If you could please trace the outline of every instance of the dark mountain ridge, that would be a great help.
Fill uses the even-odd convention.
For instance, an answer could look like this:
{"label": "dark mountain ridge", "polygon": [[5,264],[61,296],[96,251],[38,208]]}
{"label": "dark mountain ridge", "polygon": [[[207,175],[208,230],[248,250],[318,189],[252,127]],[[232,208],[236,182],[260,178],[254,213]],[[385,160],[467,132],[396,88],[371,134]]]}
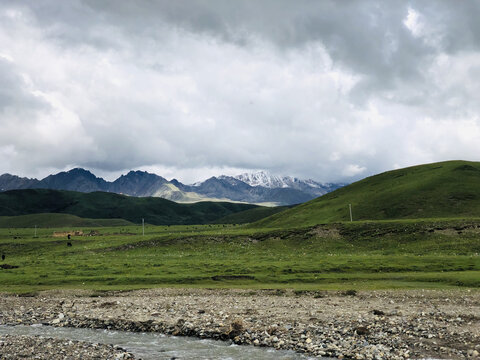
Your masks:
{"label": "dark mountain ridge", "polygon": [[160,176],[143,171],[130,171],[127,175],[122,175],[112,183],[109,185],[108,191],[121,194],[126,194],[132,196],[141,197],[150,196],[155,193],[160,186],[168,182],[166,179]]}
{"label": "dark mountain ridge", "polygon": [[34,188],[39,184],[39,180],[22,177],[6,173],[0,176],[0,191],[4,191],[16,189],[21,189]]}
{"label": "dark mountain ridge", "polygon": [[61,172],[57,174],[48,176],[40,181],[34,188],[54,189],[84,192],[105,191],[109,191],[110,183],[101,178],[96,177],[94,174],[87,170],[79,168],[75,168],[67,172]]}

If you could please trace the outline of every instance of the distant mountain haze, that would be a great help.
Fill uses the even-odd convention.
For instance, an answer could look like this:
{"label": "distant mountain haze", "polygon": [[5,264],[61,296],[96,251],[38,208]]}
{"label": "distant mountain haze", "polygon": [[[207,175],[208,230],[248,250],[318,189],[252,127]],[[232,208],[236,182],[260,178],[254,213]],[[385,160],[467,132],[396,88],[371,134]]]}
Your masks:
{"label": "distant mountain haze", "polygon": [[247,173],[236,176],[224,176],[212,177],[204,181],[190,185],[183,184],[176,179],[168,180],[160,176],[143,171],[131,171],[112,182],[107,181],[82,168],[76,168],[69,171],[50,175],[41,180],[25,178],[9,174],[0,175],[0,191],[41,188],[41,189],[68,190],[88,193],[98,191],[117,193],[137,197],[159,197],[181,203],[190,203],[204,201],[230,201],[269,205],[291,205],[305,202],[334,190],[344,185],[332,183],[323,184],[310,180],[302,180],[291,177],[282,177],[271,175],[266,172]]}

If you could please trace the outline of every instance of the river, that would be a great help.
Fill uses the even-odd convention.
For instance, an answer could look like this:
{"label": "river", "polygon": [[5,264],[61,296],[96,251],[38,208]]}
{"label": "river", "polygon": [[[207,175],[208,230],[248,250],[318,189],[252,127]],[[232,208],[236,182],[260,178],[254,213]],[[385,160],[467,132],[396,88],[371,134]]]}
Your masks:
{"label": "river", "polygon": [[279,360],[313,359],[304,355],[289,351],[258,347],[231,344],[227,342],[186,337],[169,336],[157,333],[139,333],[120,331],[63,327],[57,327],[37,325],[27,326],[22,325],[12,326],[0,325],[0,335],[19,335],[40,336],[61,339],[76,340],[94,343],[113,344],[121,347],[134,354],[137,359],[150,360],[159,360],[176,358],[181,359],[201,359],[248,360],[252,359],[265,360]]}

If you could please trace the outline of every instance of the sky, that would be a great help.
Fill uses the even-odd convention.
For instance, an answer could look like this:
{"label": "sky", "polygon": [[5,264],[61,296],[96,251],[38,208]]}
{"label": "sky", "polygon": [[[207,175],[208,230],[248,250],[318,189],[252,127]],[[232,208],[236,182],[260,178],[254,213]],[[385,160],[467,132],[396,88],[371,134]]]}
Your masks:
{"label": "sky", "polygon": [[83,167],[109,180],[134,168],[190,183],[216,175],[262,170],[325,182],[349,182],[384,171],[412,165],[453,159],[480,160],[480,1],[433,1],[225,0],[68,0],[43,0],[33,1],[1,0],[0,5],[0,172],[38,178],[75,167]]}

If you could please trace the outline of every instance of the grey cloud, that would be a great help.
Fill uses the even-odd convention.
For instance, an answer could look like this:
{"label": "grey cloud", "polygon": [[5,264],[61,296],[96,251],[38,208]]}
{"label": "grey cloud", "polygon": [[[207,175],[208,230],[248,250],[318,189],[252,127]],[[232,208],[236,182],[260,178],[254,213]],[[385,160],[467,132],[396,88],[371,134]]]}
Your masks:
{"label": "grey cloud", "polygon": [[[318,42],[324,45],[336,64],[367,77],[358,85],[359,89],[353,94],[364,101],[367,95],[378,88],[392,88],[397,78],[403,81],[416,81],[422,74],[418,65],[426,61],[433,50],[427,45],[413,38],[403,24],[410,3],[402,1],[385,2],[377,1],[284,1],[272,0],[256,2],[246,0],[233,2],[220,1],[140,1],[80,1],[58,3],[57,1],[35,2],[31,6],[39,22],[49,29],[49,34],[63,41],[65,46],[75,46],[83,42],[102,48],[121,46],[118,39],[119,33],[142,44],[148,39],[162,41],[165,26],[217,38],[223,41],[250,46],[252,38],[260,38],[276,45],[280,49],[297,48],[312,42]],[[436,23],[456,17],[471,17],[470,6],[460,7],[450,15],[451,7],[442,3],[434,8],[441,14],[431,18]],[[470,35],[469,41],[477,41],[472,35],[479,32],[465,30],[464,25],[456,35]],[[447,31],[460,21],[453,20],[441,25],[447,27]],[[425,6],[421,9],[428,16],[431,6]],[[454,42],[446,40],[450,46],[444,46],[451,49]],[[142,52],[142,45],[137,50]]]}
{"label": "grey cloud", "polygon": [[38,98],[32,95],[28,90],[28,85],[22,77],[18,74],[12,61],[0,55],[0,111],[4,113],[13,108],[21,108],[29,110],[33,110],[34,109],[39,110],[48,106]]}
{"label": "grey cloud", "polygon": [[58,39],[63,39],[65,44],[74,46],[82,42],[102,48],[119,46],[116,31],[141,43],[147,38],[162,40],[165,25],[191,32],[219,38],[223,41],[250,44],[250,38],[258,37],[275,44],[281,48],[300,47],[311,42],[319,42],[325,46],[335,63],[367,77],[356,94],[364,94],[375,89],[393,87],[396,80],[413,81],[422,76],[419,64],[428,61],[435,49],[412,36],[402,23],[409,7],[417,8],[433,24],[439,28],[443,50],[452,52],[461,49],[478,48],[480,31],[476,15],[480,13],[477,2],[466,2],[459,6],[446,1],[433,2],[379,1],[291,1],[267,0],[256,2],[248,0],[232,2],[219,1],[165,0],[153,2],[145,0],[135,1],[87,1],[60,2],[51,0],[34,3],[30,5],[39,21]]}

